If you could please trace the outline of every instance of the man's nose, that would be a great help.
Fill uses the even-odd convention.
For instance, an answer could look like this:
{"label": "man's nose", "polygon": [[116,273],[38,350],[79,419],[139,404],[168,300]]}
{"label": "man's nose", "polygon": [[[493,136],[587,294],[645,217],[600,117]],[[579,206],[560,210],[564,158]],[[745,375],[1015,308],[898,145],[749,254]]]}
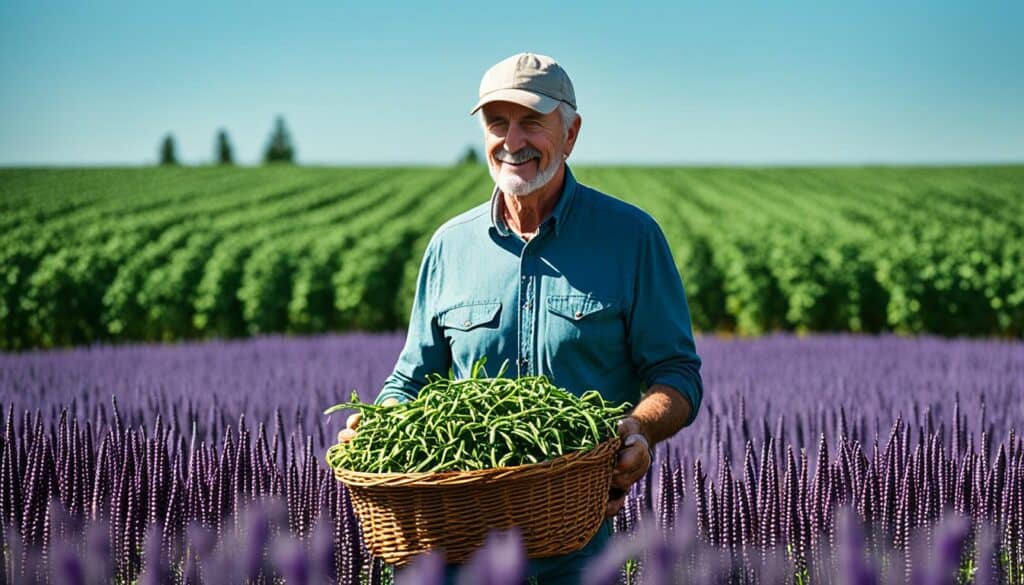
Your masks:
{"label": "man's nose", "polygon": [[505,147],[508,152],[513,153],[521,149],[526,143],[524,135],[516,123],[510,123],[504,139]]}

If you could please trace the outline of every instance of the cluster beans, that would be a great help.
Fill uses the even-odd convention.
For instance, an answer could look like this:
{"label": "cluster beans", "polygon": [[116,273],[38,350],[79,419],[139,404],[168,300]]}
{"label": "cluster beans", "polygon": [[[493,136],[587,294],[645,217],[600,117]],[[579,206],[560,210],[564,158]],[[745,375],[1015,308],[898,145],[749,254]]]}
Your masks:
{"label": "cluster beans", "polygon": [[416,400],[389,407],[360,403],[356,395],[350,402],[334,406],[326,412],[356,408],[363,415],[357,435],[348,444],[340,443],[328,450],[327,459],[331,467],[366,473],[399,473],[467,471],[532,464],[556,458],[574,451],[585,451],[617,435],[616,421],[631,408],[629,404],[611,406],[597,391],[589,390],[578,397],[554,385],[542,375],[512,379],[500,377],[481,378],[476,375],[482,362],[474,366],[474,376],[463,380],[452,380],[438,376],[421,389]]}

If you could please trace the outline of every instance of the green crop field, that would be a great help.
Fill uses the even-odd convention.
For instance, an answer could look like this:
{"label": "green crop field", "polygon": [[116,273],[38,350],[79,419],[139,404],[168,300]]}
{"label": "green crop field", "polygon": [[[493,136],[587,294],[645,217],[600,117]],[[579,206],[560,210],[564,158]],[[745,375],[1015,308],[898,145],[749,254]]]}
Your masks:
{"label": "green crop field", "polygon": [[[287,166],[251,168],[0,169],[0,347],[8,350],[106,341],[230,337],[269,332],[310,333],[331,330],[390,330],[405,326],[419,261],[430,234],[444,220],[487,199],[493,186],[485,167],[428,168],[328,168]],[[580,181],[644,208],[658,219],[672,246],[698,330],[756,334],[776,330],[817,331],[887,331],[1020,337],[1024,334],[1024,166],[979,167],[715,168],[673,167],[574,167]]]}

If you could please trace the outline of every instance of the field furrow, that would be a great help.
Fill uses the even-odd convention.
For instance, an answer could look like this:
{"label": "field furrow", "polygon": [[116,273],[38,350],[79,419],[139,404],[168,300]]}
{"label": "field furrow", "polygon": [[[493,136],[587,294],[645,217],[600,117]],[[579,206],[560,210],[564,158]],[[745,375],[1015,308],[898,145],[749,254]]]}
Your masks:
{"label": "field furrow", "polygon": [[[197,337],[233,337],[260,333],[399,328],[406,324],[421,254],[434,230],[450,216],[486,200],[492,185],[484,167],[426,168],[284,167],[250,168],[0,169],[0,342],[5,350],[68,345],[104,340],[169,340]],[[1020,337],[1024,334],[1024,166],[969,167],[837,167],[786,168],[674,167],[582,167],[576,170],[580,181],[643,208],[659,222],[670,244],[687,292],[694,324],[698,330],[754,334],[778,330],[885,332]]]}

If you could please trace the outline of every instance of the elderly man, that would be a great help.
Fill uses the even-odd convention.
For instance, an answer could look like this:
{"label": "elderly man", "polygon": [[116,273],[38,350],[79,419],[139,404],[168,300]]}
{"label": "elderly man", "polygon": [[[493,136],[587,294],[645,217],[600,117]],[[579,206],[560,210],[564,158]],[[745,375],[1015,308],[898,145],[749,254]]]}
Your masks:
{"label": "elderly man", "polygon": [[[581,126],[573,86],[565,71],[550,57],[525,52],[497,63],[484,74],[473,114],[480,110],[489,169],[496,185],[489,201],[448,221],[432,236],[422,261],[406,343],[376,402],[383,405],[412,400],[432,372],[467,377],[475,361],[486,355],[488,364],[513,363],[508,375],[543,375],[575,394],[594,388],[609,400],[637,405],[619,427],[625,445],[619,453],[612,481],[615,493],[607,504],[608,519],[623,507],[623,493],[646,473],[651,463],[651,448],[694,420],[703,392],[685,292],[666,241],[657,223],[645,211],[576,182],[566,162],[575,147]],[[531,560],[529,570],[542,583],[577,583],[583,566],[602,548],[611,533],[609,520],[580,552],[560,557]],[[353,416],[338,437],[344,441],[352,438],[359,417]]]}

